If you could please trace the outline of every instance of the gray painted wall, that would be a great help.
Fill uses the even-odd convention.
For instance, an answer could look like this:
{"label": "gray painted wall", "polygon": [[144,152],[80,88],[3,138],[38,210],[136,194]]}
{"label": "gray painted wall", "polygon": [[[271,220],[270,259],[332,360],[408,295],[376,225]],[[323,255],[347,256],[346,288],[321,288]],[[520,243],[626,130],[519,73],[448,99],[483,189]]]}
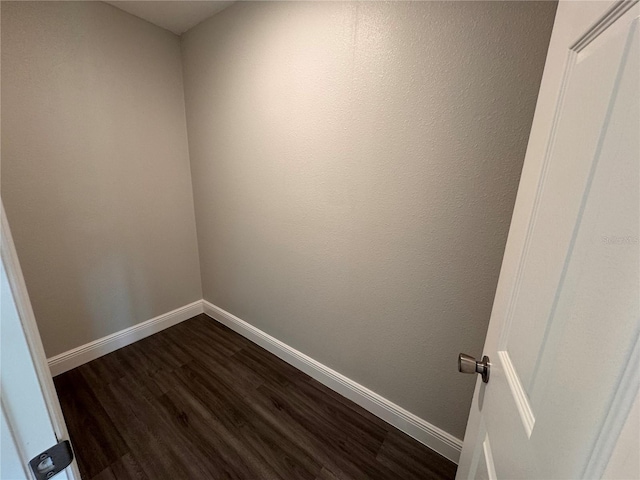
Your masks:
{"label": "gray painted wall", "polygon": [[240,2],[183,35],[184,97],[179,37],[100,2],[2,2],[2,194],[47,354],[53,356],[203,297],[462,439],[475,379],[455,373],[457,352],[481,353],[555,9],[551,2]]}
{"label": "gray painted wall", "polygon": [[182,48],[188,130],[204,298],[378,393],[462,439],[475,379],[455,373],[457,353],[481,354],[556,6],[554,2],[515,2],[239,2],[183,35]]}
{"label": "gray painted wall", "polygon": [[2,2],[2,195],[47,356],[55,355],[202,298],[185,119],[179,37],[101,2]]}

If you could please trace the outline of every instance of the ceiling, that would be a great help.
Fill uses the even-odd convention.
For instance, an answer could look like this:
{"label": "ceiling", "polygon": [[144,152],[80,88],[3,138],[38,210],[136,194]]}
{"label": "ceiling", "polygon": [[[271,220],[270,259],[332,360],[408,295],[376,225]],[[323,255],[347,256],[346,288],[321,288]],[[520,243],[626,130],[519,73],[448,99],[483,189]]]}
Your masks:
{"label": "ceiling", "polygon": [[168,30],[178,35],[183,33],[199,23],[217,13],[232,4],[234,1],[197,1],[184,0],[180,1],[109,1],[105,2]]}

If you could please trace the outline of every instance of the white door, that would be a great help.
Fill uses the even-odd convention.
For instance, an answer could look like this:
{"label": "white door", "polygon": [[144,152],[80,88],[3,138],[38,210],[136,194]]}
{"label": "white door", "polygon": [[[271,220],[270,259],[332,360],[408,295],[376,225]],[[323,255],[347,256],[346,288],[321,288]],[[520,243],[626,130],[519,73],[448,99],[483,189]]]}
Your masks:
{"label": "white door", "polygon": [[531,479],[624,477],[639,478],[637,442],[640,426],[630,413],[638,393],[640,363],[639,246],[640,190],[640,70],[639,3],[631,2],[560,1],[558,8],[484,352],[491,360],[489,383],[477,382],[457,478]]}
{"label": "white door", "polygon": [[[0,232],[1,236],[0,301],[0,404],[1,408],[0,425],[0,480],[20,480],[33,478],[28,464],[31,459],[63,440],[68,440],[68,435],[33,314],[4,211],[2,206]],[[55,479],[80,480],[75,460],[70,467],[56,474]],[[45,476],[53,470],[47,458],[41,466]]]}

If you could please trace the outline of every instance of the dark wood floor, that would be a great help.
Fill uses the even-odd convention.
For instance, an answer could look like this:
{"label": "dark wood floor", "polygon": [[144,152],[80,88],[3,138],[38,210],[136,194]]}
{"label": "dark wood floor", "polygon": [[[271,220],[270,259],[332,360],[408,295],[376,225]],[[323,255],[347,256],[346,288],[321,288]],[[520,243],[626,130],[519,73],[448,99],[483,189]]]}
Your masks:
{"label": "dark wood floor", "polygon": [[323,479],[452,479],[455,475],[455,465],[278,358],[204,315],[201,315],[56,377],[55,383],[84,480],[229,479]]}

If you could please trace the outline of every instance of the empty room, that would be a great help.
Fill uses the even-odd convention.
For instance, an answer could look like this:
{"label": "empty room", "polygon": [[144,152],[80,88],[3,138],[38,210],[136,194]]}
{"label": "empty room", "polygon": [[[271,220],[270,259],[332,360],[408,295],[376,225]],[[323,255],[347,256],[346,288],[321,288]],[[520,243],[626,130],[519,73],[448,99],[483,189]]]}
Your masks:
{"label": "empty room", "polygon": [[1,1],[1,140],[2,258],[0,354],[1,403],[0,480],[190,480],[640,479],[640,33],[639,1],[179,1]]}

